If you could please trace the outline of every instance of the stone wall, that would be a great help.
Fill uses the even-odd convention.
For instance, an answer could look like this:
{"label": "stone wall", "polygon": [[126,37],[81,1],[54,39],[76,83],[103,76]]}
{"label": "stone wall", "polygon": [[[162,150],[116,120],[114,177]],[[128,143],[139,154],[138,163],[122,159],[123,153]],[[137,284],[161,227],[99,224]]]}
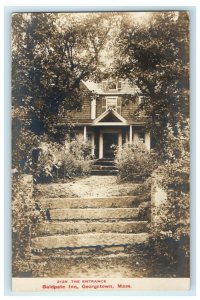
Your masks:
{"label": "stone wall", "polygon": [[166,202],[167,200],[167,191],[163,188],[162,184],[162,180],[163,178],[156,173],[154,172],[152,175],[151,194],[151,222],[153,226],[157,226],[162,223],[162,222],[159,211],[162,204]]}
{"label": "stone wall", "polygon": [[34,214],[35,208],[33,193],[33,176],[24,174],[19,176],[17,174],[13,174],[12,183],[13,192],[12,193],[12,250],[12,268],[13,276],[21,277],[25,276],[29,276],[31,274],[30,267],[30,255],[31,257],[30,248],[31,229],[32,223],[32,218]]}

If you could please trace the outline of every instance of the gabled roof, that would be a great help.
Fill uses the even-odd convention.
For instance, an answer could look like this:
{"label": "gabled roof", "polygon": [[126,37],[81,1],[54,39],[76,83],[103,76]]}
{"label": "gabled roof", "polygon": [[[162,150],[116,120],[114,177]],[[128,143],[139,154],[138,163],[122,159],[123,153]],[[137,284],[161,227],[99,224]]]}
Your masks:
{"label": "gabled roof", "polygon": [[98,84],[94,82],[87,80],[89,81],[83,81],[82,79],[82,83],[88,88],[88,90],[96,92],[94,93],[98,93],[98,94],[102,92],[101,89],[100,89]]}
{"label": "gabled roof", "polygon": [[120,95],[127,94],[136,95],[138,92],[138,88],[135,86],[131,86],[128,82],[128,80],[121,80],[126,84],[122,84],[122,88],[121,89],[113,90],[112,91],[108,90],[106,91],[102,89],[102,87],[101,83],[96,83],[92,81],[88,80],[89,81],[83,81],[82,79],[82,82],[88,89],[89,90],[100,95],[107,95],[122,94]]}
{"label": "gabled roof", "polygon": [[[109,109],[104,112],[97,118],[93,121],[93,124],[97,124],[101,123],[100,124],[104,122],[109,123],[115,122],[115,123],[117,122],[121,124],[127,125],[128,123],[121,115],[114,110],[113,109]],[[111,119],[109,122],[108,117],[113,117],[114,117],[113,121],[112,118]]]}

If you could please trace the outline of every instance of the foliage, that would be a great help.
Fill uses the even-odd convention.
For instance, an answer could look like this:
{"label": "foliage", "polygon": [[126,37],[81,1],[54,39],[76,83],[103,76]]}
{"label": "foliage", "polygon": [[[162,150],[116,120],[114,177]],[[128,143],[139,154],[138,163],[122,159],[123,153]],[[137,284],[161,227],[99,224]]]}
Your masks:
{"label": "foliage", "polygon": [[[130,82],[139,88],[139,96],[142,97],[142,101],[133,117],[143,111],[145,115],[150,116],[149,128],[155,141],[154,146],[159,153],[165,160],[153,175],[157,178],[163,178],[161,186],[165,188],[168,194],[167,200],[156,213],[159,217],[161,222],[152,228],[152,234],[158,244],[158,253],[165,255],[170,252],[167,243],[172,242],[174,251],[178,242],[182,243],[185,255],[188,255],[189,217],[189,126],[187,120],[189,116],[189,20],[187,12],[161,12],[152,14],[152,19],[142,26],[134,23],[130,18],[122,20],[120,35],[116,42],[117,46],[116,59],[115,64],[116,74],[124,78],[128,78]],[[118,58],[123,56],[123,60]],[[181,241],[187,241],[183,244]]]}
{"label": "foliage", "polygon": [[[115,67],[117,75],[123,78],[128,78],[132,84],[136,85],[139,89],[139,94],[143,100],[140,105],[138,112],[143,110],[147,116],[151,117],[151,121],[149,127],[156,141],[155,146],[162,154],[165,150],[166,141],[164,133],[168,123],[174,128],[181,115],[185,118],[189,116],[189,95],[188,91],[189,83],[188,75],[189,71],[189,18],[186,12],[161,12],[153,14],[152,20],[144,25],[134,24],[132,20],[128,18],[122,20],[120,36],[117,40],[117,49]],[[118,58],[123,56],[123,60]]]}
{"label": "foliage", "polygon": [[27,107],[27,100],[29,107],[30,129],[38,134],[53,130],[52,125],[58,112],[59,107],[62,103],[67,111],[80,108],[84,95],[84,91],[80,91],[80,84],[82,79],[86,80],[94,76],[98,73],[99,59],[100,52],[103,50],[108,38],[111,27],[111,18],[104,14],[83,14],[82,18],[72,14],[44,13],[25,13],[23,14],[14,14],[12,20],[13,31],[12,40],[12,58],[13,62],[12,73],[12,93],[13,105],[16,107]]}
{"label": "foliage", "polygon": [[77,137],[71,141],[68,145],[70,146],[68,146],[70,150],[70,151],[75,158],[81,160],[85,159],[86,160],[91,159],[91,142],[87,140],[83,140],[82,138],[78,137]]}
{"label": "foliage", "polygon": [[[33,184],[31,175],[19,176],[13,175],[12,188],[12,225],[13,247],[12,251],[13,261],[13,276],[19,276],[19,274],[23,272],[27,272],[31,270],[31,261],[30,238],[31,232],[33,236],[34,234],[33,224],[42,218],[39,212],[35,210],[34,201],[32,197],[32,188]],[[28,182],[26,181],[28,177]]]}
{"label": "foliage", "polygon": [[117,166],[119,170],[119,176],[121,180],[138,180],[136,179],[142,180],[150,176],[153,171],[157,168],[158,164],[158,160],[155,154],[150,153],[148,149],[146,147],[143,141],[144,140],[138,139],[139,140],[131,145],[126,143],[122,147],[118,147],[117,151],[116,152],[116,160]]}
{"label": "foliage", "polygon": [[69,178],[72,176],[79,176],[89,174],[91,170],[92,161],[91,152],[91,143],[88,141],[83,141],[80,137],[71,141],[66,141],[64,145],[54,142],[42,142],[40,145],[40,152],[37,164],[34,168],[35,172],[35,176],[40,180],[62,178]]}
{"label": "foliage", "polygon": [[163,239],[158,236],[156,239],[150,239],[146,249],[144,250],[148,253],[148,257],[150,260],[153,259],[153,276],[155,276],[155,270],[159,269],[158,277],[190,277],[190,265],[189,250],[188,252],[189,246],[189,237],[183,237],[178,241],[174,240],[173,238],[167,237]]}
{"label": "foliage", "polygon": [[[152,223],[152,235],[157,253],[162,256],[163,255],[172,261],[179,259],[185,260],[189,258],[190,214],[190,209],[189,178],[189,166],[190,162],[189,149],[189,122],[187,121],[178,123],[175,131],[168,125],[168,139],[167,144],[169,145],[167,150],[168,158],[165,163],[158,168],[154,173],[153,177],[162,179],[160,181],[161,187],[165,189],[167,193],[167,200],[156,209],[157,220],[156,224]],[[170,247],[174,246],[174,251],[171,251]]]}
{"label": "foliage", "polygon": [[12,168],[18,171],[18,173],[26,173],[30,171],[30,168],[27,169],[26,164],[27,166],[27,161],[31,159],[31,154],[32,148],[37,147],[39,142],[42,137],[39,137],[31,131],[27,129],[24,125],[22,121],[17,118],[12,120]]}
{"label": "foliage", "polygon": [[[26,172],[25,164],[30,154],[31,148],[37,147],[42,140],[44,134],[47,132],[52,141],[60,137],[60,131],[54,126],[57,121],[59,112],[64,110],[66,113],[71,111],[80,110],[82,103],[83,97],[92,97],[91,93],[85,89],[81,89],[81,80],[86,80],[94,77],[98,75],[103,63],[100,58],[100,54],[104,49],[109,39],[112,28],[111,24],[114,20],[112,14],[87,13],[80,15],[73,14],[51,13],[17,13],[12,15],[12,95],[13,117],[13,167],[21,171]],[[66,125],[65,134],[71,127],[70,117],[64,120]],[[63,135],[61,132],[61,139]]]}
{"label": "foliage", "polygon": [[140,195],[140,197],[146,194],[146,195],[150,195],[151,190],[151,186],[152,182],[151,177],[148,178],[143,182],[137,185],[135,189],[131,192],[131,195]]}
{"label": "foliage", "polygon": [[[161,221],[158,227],[153,228],[154,234],[163,237],[171,237],[176,240],[180,240],[184,236],[189,236],[189,166],[190,162],[189,147],[189,124],[188,120],[184,122],[178,123],[177,122],[176,133],[169,125],[168,130],[168,150],[167,148],[168,157],[167,161],[163,165],[159,167],[154,176],[160,176],[163,178],[161,184],[166,189],[167,193],[167,202],[162,204],[158,213]],[[184,124],[184,128],[180,127]],[[173,143],[173,147],[169,146]]]}

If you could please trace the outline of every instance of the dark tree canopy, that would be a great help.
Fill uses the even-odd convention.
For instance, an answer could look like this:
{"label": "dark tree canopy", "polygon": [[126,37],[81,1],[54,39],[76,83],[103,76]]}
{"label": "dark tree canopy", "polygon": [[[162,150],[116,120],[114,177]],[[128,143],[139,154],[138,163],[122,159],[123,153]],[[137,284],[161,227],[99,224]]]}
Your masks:
{"label": "dark tree canopy", "polygon": [[143,109],[147,115],[151,117],[151,122],[150,124],[153,135],[157,137],[158,146],[160,147],[159,140],[162,144],[165,139],[164,135],[166,126],[169,124],[174,128],[180,119],[189,117],[189,94],[188,92],[189,86],[189,21],[187,12],[165,12],[154,14],[152,19],[149,23],[142,26],[133,23],[132,19],[123,19],[121,25],[120,33],[117,42],[117,46],[118,50],[116,56],[115,66],[117,75],[122,77],[127,78],[139,88],[139,92],[143,100],[140,109]]}
{"label": "dark tree canopy", "polygon": [[101,53],[107,46],[112,30],[111,22],[113,25],[116,19],[112,13],[86,13],[82,14],[64,13],[18,13],[12,15],[12,96],[13,138],[12,142],[13,146],[13,166],[24,170],[27,157],[31,155],[32,148],[38,146],[46,133],[50,139],[56,138],[63,133],[57,131],[54,126],[56,120],[60,109],[71,110],[80,109],[84,95],[87,91],[80,88],[81,80],[94,79],[98,77],[101,72],[103,62],[101,59]]}
{"label": "dark tree canopy", "polygon": [[53,122],[53,120],[57,115],[60,104],[64,104],[66,109],[70,110],[80,108],[84,91],[80,91],[80,83],[82,79],[94,78],[98,75],[101,66],[100,61],[100,55],[108,40],[109,34],[111,27],[112,14],[85,14],[81,15],[51,13],[30,13],[28,14],[14,14],[12,20],[13,32],[12,39],[13,43],[12,84],[12,98],[14,107],[25,107],[31,120],[30,128],[38,134],[47,131]]}

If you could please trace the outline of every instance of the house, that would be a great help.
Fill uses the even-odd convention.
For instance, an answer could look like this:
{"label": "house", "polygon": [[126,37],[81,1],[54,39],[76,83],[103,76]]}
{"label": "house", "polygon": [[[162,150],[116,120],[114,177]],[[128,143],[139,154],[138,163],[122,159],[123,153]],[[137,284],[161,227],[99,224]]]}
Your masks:
{"label": "house", "polygon": [[[114,149],[113,145],[121,146],[128,141],[131,144],[135,142],[141,137],[149,150],[151,146],[150,132],[146,131],[145,126],[148,118],[144,116],[136,117],[133,115],[142,99],[138,95],[136,87],[131,87],[128,80],[115,80],[105,80],[100,83],[96,83],[89,81],[82,81],[82,88],[90,91],[93,97],[85,97],[83,100],[81,111],[75,111],[71,112],[71,122],[75,125],[71,134],[72,139],[75,135],[91,141],[92,145],[92,155],[96,158],[114,158]],[[60,122],[58,126],[64,126],[64,122]],[[126,100],[131,97],[135,101],[128,101]]]}

